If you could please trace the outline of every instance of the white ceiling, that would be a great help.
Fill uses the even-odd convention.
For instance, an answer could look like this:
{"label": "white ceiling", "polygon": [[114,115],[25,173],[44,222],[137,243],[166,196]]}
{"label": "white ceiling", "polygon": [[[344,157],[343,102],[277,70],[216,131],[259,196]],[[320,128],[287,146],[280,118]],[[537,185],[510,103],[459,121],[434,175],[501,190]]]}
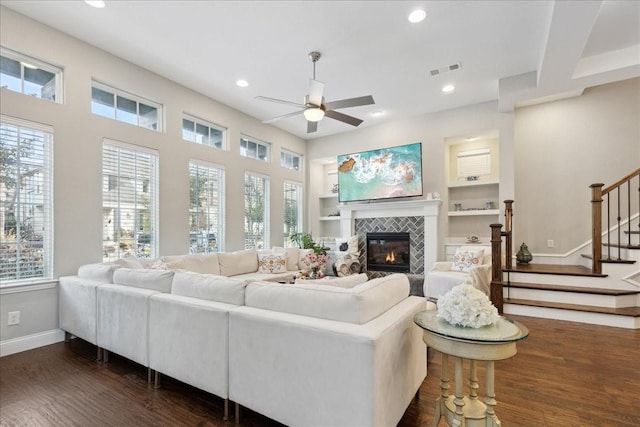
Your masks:
{"label": "white ceiling", "polygon": [[[518,105],[578,93],[587,87],[640,76],[640,1],[234,1],[107,1],[105,9],[95,9],[80,1],[18,1],[0,0],[0,4],[69,34],[261,120],[294,111],[293,107],[254,99],[258,95],[300,102],[306,94],[313,67],[307,56],[313,49],[323,53],[316,67],[316,79],[326,82],[324,97],[329,101],[372,94],[377,105],[350,108],[339,111],[365,120],[360,127],[497,99],[501,111],[509,111]],[[352,130],[351,126],[326,118],[320,122],[316,133],[307,135],[303,116],[280,120],[273,125],[307,140]],[[428,16],[422,23],[410,24],[406,17],[415,8],[424,8]],[[428,71],[460,62],[462,69],[432,77]],[[440,88],[448,82],[456,85],[456,93],[443,95]],[[236,87],[235,82],[241,78],[250,82],[247,88]],[[386,114],[376,118],[369,114],[380,109]]]}

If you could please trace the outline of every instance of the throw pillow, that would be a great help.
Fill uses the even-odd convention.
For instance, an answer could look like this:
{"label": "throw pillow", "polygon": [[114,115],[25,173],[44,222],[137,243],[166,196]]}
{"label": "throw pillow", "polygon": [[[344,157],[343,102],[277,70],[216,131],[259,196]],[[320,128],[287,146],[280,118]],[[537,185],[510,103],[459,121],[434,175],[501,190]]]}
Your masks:
{"label": "throw pillow", "polygon": [[115,261],[115,263],[119,266],[124,268],[139,269],[145,268],[145,267],[140,260],[139,260],[135,257],[129,254],[128,254],[123,257]]}
{"label": "throw pillow", "polygon": [[451,269],[453,271],[470,272],[471,268],[478,265],[482,264],[482,260],[484,253],[484,249],[474,250],[469,250],[457,249],[454,255],[453,263]]}
{"label": "throw pillow", "polygon": [[354,254],[358,254],[359,250],[358,249],[358,235],[354,235],[347,238],[336,238],[336,249],[340,251]]}
{"label": "throw pillow", "polygon": [[286,258],[285,254],[258,254],[258,272],[263,273],[285,273],[288,271],[287,268]]}

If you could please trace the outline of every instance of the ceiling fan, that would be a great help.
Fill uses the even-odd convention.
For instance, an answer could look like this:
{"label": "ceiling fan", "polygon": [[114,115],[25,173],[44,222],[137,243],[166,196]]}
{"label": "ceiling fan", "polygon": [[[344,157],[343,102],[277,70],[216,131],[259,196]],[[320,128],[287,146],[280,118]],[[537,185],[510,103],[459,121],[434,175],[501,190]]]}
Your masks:
{"label": "ceiling fan", "polygon": [[356,127],[361,124],[363,120],[339,112],[334,110],[345,108],[375,104],[371,95],[329,102],[324,102],[323,92],[324,88],[324,83],[315,79],[315,65],[321,56],[320,52],[314,52],[309,53],[309,58],[313,63],[313,77],[310,81],[309,88],[309,93],[305,96],[302,104],[279,99],[261,96],[257,96],[256,99],[272,102],[280,103],[297,107],[300,110],[263,121],[263,123],[271,123],[283,119],[303,114],[307,120],[307,133],[311,133],[317,131],[318,122],[325,116]]}

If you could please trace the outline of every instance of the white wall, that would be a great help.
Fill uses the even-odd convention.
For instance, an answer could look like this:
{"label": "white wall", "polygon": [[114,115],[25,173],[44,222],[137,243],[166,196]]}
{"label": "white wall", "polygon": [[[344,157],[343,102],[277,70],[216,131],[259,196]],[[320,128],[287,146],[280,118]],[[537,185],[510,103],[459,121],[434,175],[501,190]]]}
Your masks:
{"label": "white wall", "polygon": [[[226,169],[226,250],[243,249],[244,171],[252,171],[271,176],[271,245],[283,244],[283,183],[285,179],[305,183],[305,173],[280,168],[280,148],[306,155],[305,141],[255,119],[49,27],[40,24],[9,9],[0,8],[0,41],[3,46],[62,67],[64,71],[64,104],[56,104],[2,89],[0,95],[0,110],[2,114],[51,125],[54,129],[54,216],[55,248],[54,273],[56,277],[74,274],[80,264],[102,261],[102,187],[101,168],[103,139],[107,138],[158,150],[160,155],[160,255],[184,253],[188,252],[189,160],[193,158],[224,165]],[[91,114],[91,78],[164,104],[166,117],[166,132],[158,133]],[[23,295],[3,293],[0,304],[0,340],[57,328],[57,299],[47,291],[33,291]],[[182,112],[228,127],[230,152],[183,141],[181,137]],[[272,163],[267,163],[241,157],[239,153],[239,138],[242,133],[272,144]],[[6,312],[21,309],[23,325],[7,327]],[[46,301],[47,308],[24,304],[24,298]]]}
{"label": "white wall", "polygon": [[[514,246],[518,247],[522,241],[527,242],[530,252],[541,253],[564,254],[591,239],[591,184],[596,183],[612,184],[640,167],[640,78],[586,89],[582,96],[518,109],[515,114],[515,167],[516,171],[514,213]],[[547,240],[554,240],[554,248],[547,248]]]}

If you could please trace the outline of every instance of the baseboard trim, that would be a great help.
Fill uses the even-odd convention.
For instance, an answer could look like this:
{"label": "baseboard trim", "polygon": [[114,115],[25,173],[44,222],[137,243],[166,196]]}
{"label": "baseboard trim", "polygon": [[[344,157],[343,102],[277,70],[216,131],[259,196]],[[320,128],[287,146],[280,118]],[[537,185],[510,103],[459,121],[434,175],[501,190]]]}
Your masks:
{"label": "baseboard trim", "polygon": [[63,329],[55,329],[47,331],[2,341],[0,341],[0,357],[2,357],[29,350],[63,341],[65,336]]}

